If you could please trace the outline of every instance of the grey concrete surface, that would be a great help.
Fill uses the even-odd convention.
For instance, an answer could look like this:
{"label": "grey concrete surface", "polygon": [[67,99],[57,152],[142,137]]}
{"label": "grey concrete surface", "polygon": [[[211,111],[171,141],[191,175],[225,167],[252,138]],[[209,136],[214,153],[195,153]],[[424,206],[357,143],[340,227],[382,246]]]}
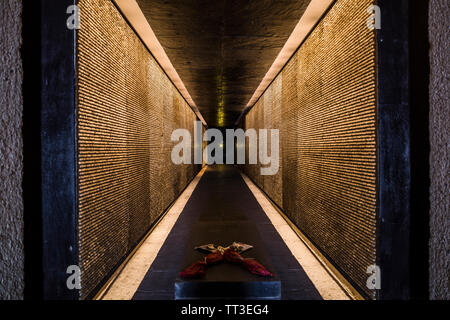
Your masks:
{"label": "grey concrete surface", "polygon": [[0,5],[0,118],[0,299],[23,299],[24,278],[23,220],[22,181],[22,111],[23,107],[22,88],[23,71],[20,52],[21,42],[21,22],[22,0],[1,0]]}
{"label": "grey concrete surface", "polygon": [[449,286],[450,255],[449,242],[450,225],[449,212],[450,205],[449,182],[449,146],[450,142],[449,95],[449,75],[450,63],[449,59],[450,35],[448,31],[450,27],[450,2],[446,0],[431,0],[429,10],[430,64],[430,176],[431,180],[430,191],[430,230],[429,279],[430,299],[450,299]]}

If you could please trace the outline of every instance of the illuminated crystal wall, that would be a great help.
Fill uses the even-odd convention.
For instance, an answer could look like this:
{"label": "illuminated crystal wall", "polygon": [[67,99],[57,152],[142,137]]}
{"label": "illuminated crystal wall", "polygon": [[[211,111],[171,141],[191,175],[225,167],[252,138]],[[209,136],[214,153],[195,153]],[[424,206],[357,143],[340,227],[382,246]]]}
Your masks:
{"label": "illuminated crystal wall", "polygon": [[366,10],[373,0],[338,0],[309,36],[297,52],[245,118],[245,128],[280,128],[280,170],[276,176],[261,176],[259,165],[246,165],[246,174],[277,203],[292,220],[353,284],[370,297],[374,293],[366,287],[367,267],[375,263],[376,259],[376,126],[376,88],[375,33],[367,28],[366,23],[368,16]]}

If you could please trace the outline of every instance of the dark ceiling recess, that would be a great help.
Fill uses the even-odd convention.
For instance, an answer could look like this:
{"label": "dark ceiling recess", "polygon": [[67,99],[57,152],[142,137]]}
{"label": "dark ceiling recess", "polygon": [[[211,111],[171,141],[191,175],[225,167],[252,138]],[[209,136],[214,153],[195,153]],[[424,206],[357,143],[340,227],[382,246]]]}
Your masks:
{"label": "dark ceiling recess", "polygon": [[206,121],[210,127],[231,127],[237,119],[275,59],[306,9],[311,0],[196,0],[136,0],[153,30]]}

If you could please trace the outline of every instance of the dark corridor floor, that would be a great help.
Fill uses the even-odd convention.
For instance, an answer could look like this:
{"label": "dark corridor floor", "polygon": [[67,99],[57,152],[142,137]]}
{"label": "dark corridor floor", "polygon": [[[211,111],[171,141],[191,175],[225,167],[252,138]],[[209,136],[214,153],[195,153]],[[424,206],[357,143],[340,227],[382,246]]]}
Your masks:
{"label": "dark corridor floor", "polygon": [[[194,252],[194,245],[214,243],[221,245],[227,245],[235,240],[244,242],[256,235],[261,241],[263,248],[255,248],[251,250],[266,250],[271,260],[272,271],[281,279],[282,299],[297,300],[315,300],[322,299],[315,287],[288,248],[270,221],[235,167],[222,165],[208,167],[193,193],[150,268],[145,276],[133,298],[137,300],[174,299],[174,283],[187,252]],[[197,243],[198,233],[208,229],[210,242],[204,243]]]}

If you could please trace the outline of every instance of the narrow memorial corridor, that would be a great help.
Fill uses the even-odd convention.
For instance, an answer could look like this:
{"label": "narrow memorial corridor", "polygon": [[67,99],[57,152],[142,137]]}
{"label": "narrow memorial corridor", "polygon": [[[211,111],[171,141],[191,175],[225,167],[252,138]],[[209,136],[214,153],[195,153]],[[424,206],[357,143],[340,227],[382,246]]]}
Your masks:
{"label": "narrow memorial corridor", "polygon": [[448,58],[450,2],[446,0],[42,0],[0,0],[0,300],[170,300],[166,311],[184,315],[179,311],[185,302],[220,304],[220,300],[260,301],[276,304],[279,310],[297,300],[439,300],[449,299],[449,182]]}

